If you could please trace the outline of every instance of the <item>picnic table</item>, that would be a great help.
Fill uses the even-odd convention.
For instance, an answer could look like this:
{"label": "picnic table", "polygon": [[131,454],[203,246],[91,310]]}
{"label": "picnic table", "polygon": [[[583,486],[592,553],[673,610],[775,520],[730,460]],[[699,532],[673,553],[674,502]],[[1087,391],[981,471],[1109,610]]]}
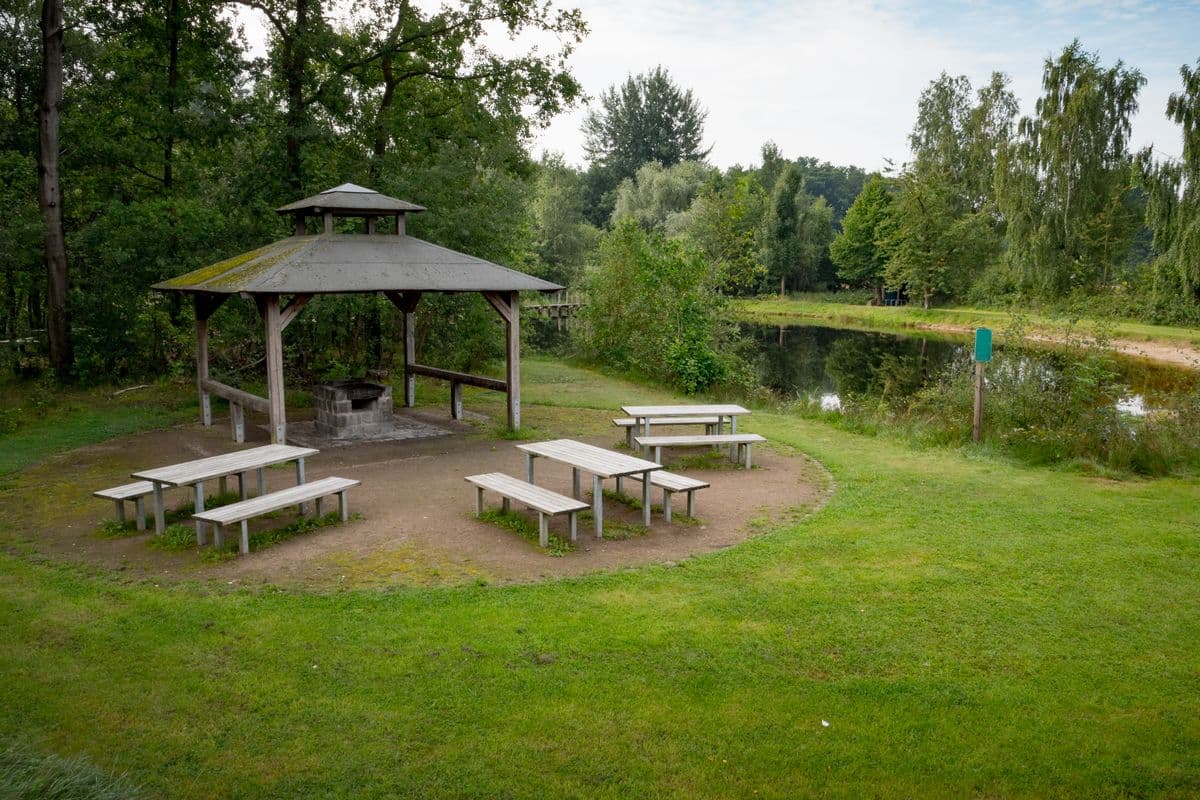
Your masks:
{"label": "picnic table", "polygon": [[[724,420],[728,417],[731,433],[737,433],[737,417],[752,413],[740,405],[730,404],[688,404],[686,405],[632,405],[622,406],[622,412],[635,419],[635,429],[640,435],[650,436],[650,418],[691,417],[699,417],[708,416],[717,418],[717,434],[723,433]],[[649,448],[643,445],[643,456],[649,456]]]}
{"label": "picnic table", "polygon": [[526,460],[526,481],[534,483],[534,458],[543,457],[571,466],[573,471],[573,494],[576,499],[581,499],[580,472],[587,471],[593,475],[593,509],[595,533],[598,538],[603,538],[603,494],[602,483],[603,479],[637,475],[642,476],[642,498],[643,524],[649,527],[651,510],[650,493],[651,486],[650,473],[662,468],[660,464],[569,439],[561,439],[542,442],[517,445],[524,452]]}
{"label": "picnic table", "polygon": [[[297,484],[304,484],[304,459],[319,453],[317,449],[277,444],[272,444],[133,473],[134,478],[151,482],[154,488],[155,533],[162,534],[165,528],[165,514],[162,490],[167,487],[193,486],[196,513],[204,511],[204,481],[236,474],[239,478],[240,491],[243,499],[247,496],[245,474],[252,470],[257,471],[259,496],[263,494],[265,486],[265,467],[296,461]],[[196,519],[197,542],[202,545],[205,540],[205,521]]]}

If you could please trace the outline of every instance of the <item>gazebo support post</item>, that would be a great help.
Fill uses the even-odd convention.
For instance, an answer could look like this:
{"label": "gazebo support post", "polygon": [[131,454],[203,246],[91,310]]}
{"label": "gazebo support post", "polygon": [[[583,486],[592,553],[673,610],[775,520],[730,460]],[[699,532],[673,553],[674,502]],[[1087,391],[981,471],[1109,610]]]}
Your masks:
{"label": "gazebo support post", "polygon": [[404,384],[404,406],[410,408],[415,406],[415,374],[409,372],[407,368],[416,363],[415,352],[415,309],[421,298],[421,292],[386,292],[385,295],[402,314],[405,365]]}
{"label": "gazebo support post", "polygon": [[280,316],[279,295],[257,295],[258,308],[264,322],[265,334],[266,365],[269,409],[269,432],[272,443],[281,444],[286,443],[286,427],[285,390],[283,374],[282,341],[282,326]]}
{"label": "gazebo support post", "polygon": [[484,292],[484,296],[500,315],[506,324],[506,373],[507,395],[507,420],[509,429],[514,431],[520,428],[521,423],[520,412],[520,303],[518,292]]}
{"label": "gazebo support post", "polygon": [[201,421],[206,428],[212,425],[211,396],[202,383],[209,378],[208,347],[208,320],[227,298],[227,295],[218,295],[206,293],[195,293],[194,298],[196,345],[196,372],[201,412]]}

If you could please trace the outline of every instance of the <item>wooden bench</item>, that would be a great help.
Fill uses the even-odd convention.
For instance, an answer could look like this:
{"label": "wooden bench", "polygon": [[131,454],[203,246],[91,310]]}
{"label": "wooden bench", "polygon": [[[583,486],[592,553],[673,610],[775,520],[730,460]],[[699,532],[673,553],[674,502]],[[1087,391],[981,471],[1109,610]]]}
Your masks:
{"label": "wooden bench", "polygon": [[[706,434],[714,434],[714,429],[720,422],[720,418],[715,416],[692,416],[690,417],[673,417],[651,418],[648,423],[652,426],[685,425],[704,425]],[[634,446],[633,438],[638,422],[634,417],[612,419],[614,425],[625,429],[627,446],[632,450]]]}
{"label": "wooden bench", "polygon": [[539,529],[539,545],[544,548],[549,544],[548,522],[550,517],[564,513],[569,514],[570,540],[577,541],[577,513],[588,508],[588,504],[502,473],[488,473],[465,477],[466,481],[474,485],[476,489],[476,515],[482,514],[484,489],[499,493],[503,499],[502,509],[508,512],[510,498],[538,511]]}
{"label": "wooden bench", "polygon": [[751,448],[754,443],[765,441],[764,437],[757,434],[745,433],[736,434],[661,436],[646,436],[634,437],[639,446],[654,448],[654,461],[662,463],[661,456],[663,447],[715,446],[730,445],[737,448],[737,461],[743,462],[746,469],[751,469]]}
{"label": "wooden bench", "polygon": [[[709,487],[710,483],[698,479],[661,470],[651,472],[651,485],[663,489],[663,516],[665,521],[670,523],[672,518],[671,495],[677,492],[685,492],[687,496],[687,516],[695,518],[695,492],[700,489]],[[617,480],[617,491],[621,492],[621,479]],[[634,475],[631,479],[641,481],[640,476]]]}
{"label": "wooden bench", "polygon": [[124,524],[126,520],[125,507],[125,502],[134,499],[137,531],[145,531],[146,527],[144,498],[154,493],[154,484],[148,481],[139,481],[120,486],[93,492],[94,496],[115,501],[118,522]]}
{"label": "wooden bench", "polygon": [[249,554],[248,519],[312,500],[316,500],[316,512],[319,517],[322,512],[322,497],[338,494],[340,517],[343,522],[348,521],[348,489],[361,484],[358,480],[335,477],[328,477],[213,509],[196,513],[193,518],[215,525],[215,545],[220,548],[224,544],[224,526],[240,522],[241,530],[240,553]]}

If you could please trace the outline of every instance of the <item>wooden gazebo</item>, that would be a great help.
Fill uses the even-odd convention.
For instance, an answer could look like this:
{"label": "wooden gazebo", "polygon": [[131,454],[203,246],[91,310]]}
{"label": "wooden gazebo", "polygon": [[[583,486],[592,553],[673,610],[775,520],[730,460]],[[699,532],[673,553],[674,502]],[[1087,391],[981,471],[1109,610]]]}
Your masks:
{"label": "wooden gazebo", "polygon": [[[424,212],[425,208],[352,184],[344,184],[277,209],[280,214],[294,217],[294,235],[268,245],[155,285],[154,289],[192,294],[195,307],[197,379],[203,425],[212,425],[211,395],[229,400],[235,439],[244,440],[244,408],[269,415],[271,442],[285,443],[286,433],[282,333],[311,299],[318,294],[383,293],[403,314],[405,366],[405,406],[414,406],[415,376],[423,375],[450,381],[456,393],[463,383],[507,392],[507,423],[513,429],[520,427],[520,291],[554,292],[562,286],[409,236],[405,231],[405,215]],[[450,371],[416,363],[413,314],[424,292],[450,293],[479,292],[497,310],[506,327],[506,376],[504,380]],[[235,294],[254,299],[265,327],[267,398],[260,397],[209,378],[208,319],[223,303]],[[334,233],[335,217],[363,218],[365,233]],[[378,220],[393,220],[394,230],[384,233],[376,230]],[[453,411],[462,403],[451,401]]]}

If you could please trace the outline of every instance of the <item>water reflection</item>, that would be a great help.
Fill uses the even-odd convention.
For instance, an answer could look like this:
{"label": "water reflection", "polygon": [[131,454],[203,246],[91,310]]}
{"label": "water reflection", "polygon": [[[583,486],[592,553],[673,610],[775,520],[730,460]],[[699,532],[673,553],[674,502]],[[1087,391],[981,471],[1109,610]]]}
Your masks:
{"label": "water reflection", "polygon": [[[972,370],[970,341],[964,337],[904,335],[805,325],[784,326],[746,325],[745,330],[761,357],[763,384],[782,395],[801,398],[826,410],[840,410],[846,400],[876,400],[884,402],[903,400],[951,370]],[[1182,396],[1195,389],[1196,375],[1188,370],[1130,359],[1119,359],[1118,363],[1124,391],[1112,400],[1119,410],[1132,416],[1143,416],[1157,409],[1170,408]],[[1006,352],[999,350],[989,370],[996,378],[1002,375],[1033,380],[1048,390],[1060,380],[1068,356],[1060,351]]]}

